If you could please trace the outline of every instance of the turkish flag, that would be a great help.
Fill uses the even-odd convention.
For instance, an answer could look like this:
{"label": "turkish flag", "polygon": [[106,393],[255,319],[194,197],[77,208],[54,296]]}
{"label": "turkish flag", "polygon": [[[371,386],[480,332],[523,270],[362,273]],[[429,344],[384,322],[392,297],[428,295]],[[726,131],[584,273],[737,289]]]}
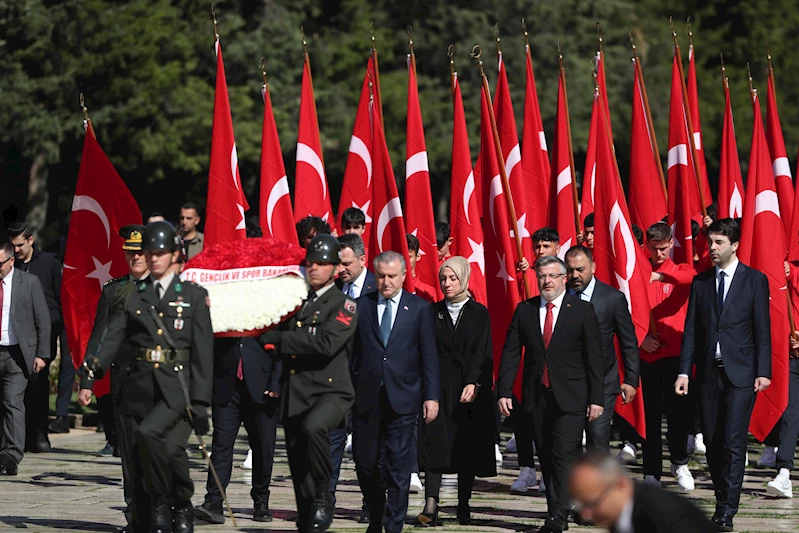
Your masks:
{"label": "turkish flag", "polygon": [[[597,266],[595,274],[597,278],[622,292],[627,300],[639,345],[649,332],[651,310],[648,298],[648,285],[652,270],[647,259],[633,236],[629,214],[622,188],[611,140],[608,135],[604,117],[600,117],[596,135],[597,145],[595,204],[595,237],[594,258]],[[616,411],[632,425],[642,438],[646,438],[646,433],[642,391],[639,383],[636,396],[631,404],[623,405],[621,397],[617,397]],[[619,359],[619,372],[623,374],[623,363]]]}
{"label": "turkish flag", "polygon": [[725,114],[723,122],[722,139],[720,158],[718,205],[718,219],[729,218],[739,218],[743,216],[743,205],[744,189],[736,139],[731,102],[730,92],[725,79]]}
{"label": "turkish flag", "polygon": [[698,187],[690,156],[691,147],[689,142],[687,125],[682,96],[682,88],[679,77],[673,79],[670,111],[669,134],[668,178],[670,191],[669,196],[669,203],[668,222],[671,226],[674,240],[674,246],[672,250],[672,257],[675,263],[682,263],[693,265],[693,242],[691,224],[691,217],[697,213],[692,210],[691,199],[694,194],[698,199]]}
{"label": "turkish flag", "polygon": [[526,86],[524,110],[524,120],[522,136],[522,160],[523,180],[527,188],[528,207],[526,212],[529,221],[528,226],[534,230],[545,226],[549,218],[550,165],[549,154],[543,126],[529,45],[526,45]]}
{"label": "turkish flag", "polygon": [[699,167],[698,174],[702,183],[703,193],[706,205],[709,206],[713,201],[709,184],[707,172],[701,132],[701,118],[700,114],[695,61],[695,51],[692,43],[689,47],[689,67],[687,77],[687,89],[688,103],[691,115],[691,121],[693,128],[694,145],[696,149],[696,154]]}
{"label": "turkish flag", "polygon": [[437,300],[443,298],[438,275],[438,252],[427,153],[417,85],[415,61],[414,54],[408,57],[408,72],[409,70],[406,134],[405,208],[406,212],[406,229],[417,238],[420,246],[418,260],[416,264],[416,272],[420,281],[434,289]]}
{"label": "turkish flag", "polygon": [[319,217],[330,225],[331,229],[335,229],[335,221],[333,216],[330,197],[323,160],[321,143],[310,66],[306,56],[306,60],[303,67],[296,160],[294,209],[294,220],[297,222],[310,215]]}
{"label": "turkish flag", "polygon": [[[799,261],[799,216],[792,218],[791,228],[789,234],[789,241],[786,243],[788,247],[788,261],[795,262]],[[793,211],[799,213],[799,187],[795,187],[795,194],[793,207]]]}
{"label": "turkish flag", "polygon": [[773,76],[773,71],[769,68],[766,120],[766,136],[772,167],[785,237],[784,242],[787,246],[791,239],[791,227],[793,215],[794,190],[791,172],[780,122]]}
{"label": "turkish flag", "polygon": [[467,128],[460,86],[456,73],[452,75],[453,91],[453,108],[454,112],[453,127],[451,185],[450,216],[452,241],[451,254],[464,257],[469,261],[471,268],[469,289],[474,299],[483,305],[487,304],[483,229],[481,223],[477,202],[475,179],[471,164],[471,158]]}
{"label": "turkish flag", "polygon": [[654,143],[650,133],[650,126],[645,109],[643,89],[641,83],[640,64],[634,59],[634,77],[631,132],[629,184],[629,205],[631,221],[645,232],[653,224],[663,219],[667,213],[667,204],[658,166]]}
{"label": "turkish flag", "polygon": [[372,226],[372,140],[371,109],[374,103],[370,85],[375,78],[372,55],[370,55],[362,84],[360,98],[355,118],[344,175],[338,211],[339,227],[341,227],[341,216],[347,208],[358,208],[365,214],[366,222],[362,237],[365,243],[369,243]]}
{"label": "turkish flag", "polygon": [[[529,207],[528,190],[529,184],[525,182],[521,161],[521,155],[515,118],[504,61],[500,51],[499,55],[497,87],[495,93],[494,110],[496,124],[502,150],[506,173],[512,197],[510,200],[514,206],[517,219],[517,225],[522,245],[522,254],[531,261],[534,256],[531,235],[539,227],[534,227],[527,211]],[[514,259],[519,260],[516,250],[514,246]]]}
{"label": "turkish flag", "polygon": [[678,172],[688,172],[695,185],[681,192],[688,195],[691,217],[701,223],[702,209],[700,199],[698,185],[696,185],[695,171],[688,134],[687,119],[685,111],[682,84],[679,72],[677,55],[675,54],[673,60],[671,95],[670,104],[669,143],[667,170],[668,180],[668,211],[670,221],[674,216],[677,202],[680,198],[677,189]]}
{"label": "turkish flag", "polygon": [[[79,172],[72,204],[72,209],[66,244],[61,291],[61,301],[65,327],[74,365],[77,369],[83,362],[95,319],[98,302],[104,285],[108,280],[129,274],[129,270],[122,247],[124,241],[118,234],[119,228],[132,224],[142,224],[141,212],[137,203],[96,140],[90,125],[85,137]],[[98,398],[110,392],[108,376],[94,383],[94,393]]]}
{"label": "turkish flag", "polygon": [[[604,116],[607,120],[607,127],[610,133],[611,141],[613,137],[611,117],[609,107],[609,102],[605,71],[604,52],[600,49],[597,53],[597,60],[596,64],[597,74],[597,83],[599,87],[599,91],[602,96],[600,100],[604,108],[605,112]],[[600,114],[598,124],[602,126],[603,120]]]}
{"label": "turkish flag", "polygon": [[[409,266],[407,239],[401,204],[382,125],[379,119],[377,106],[373,106],[372,115],[373,135],[372,139],[373,155],[373,171],[372,204],[376,218],[376,223],[372,231],[369,249],[375,256],[385,251],[391,250],[401,254]],[[412,274],[408,272],[405,278],[403,289],[413,294],[415,290]]]}
{"label": "turkish flag", "polygon": [[602,121],[601,110],[598,95],[598,91],[595,90],[589,129],[585,166],[582,183],[582,192],[580,214],[581,226],[584,230],[584,221],[588,214],[594,213],[595,187],[597,144],[597,130]]}
{"label": "turkish flag", "polygon": [[277,129],[274,117],[270,92],[267,84],[261,89],[264,102],[264,116],[262,134],[262,146],[261,163],[259,217],[260,225],[264,235],[293,244],[298,244],[298,239],[293,220],[292,209],[288,183]]}
{"label": "turkish flag", "polygon": [[217,68],[208,187],[204,240],[204,247],[210,247],[219,243],[246,239],[246,231],[244,214],[249,208],[241,183],[234,133],[231,114],[221,44],[217,36],[215,46],[217,61]]}
{"label": "turkish flag", "polygon": [[575,226],[574,197],[572,178],[573,170],[571,164],[571,147],[568,130],[569,126],[568,106],[564,76],[559,76],[556,119],[554,136],[550,199],[550,214],[549,225],[557,230],[560,240],[561,251],[559,255],[562,259],[570,247],[577,244],[577,231]]}
{"label": "turkish flag", "polygon": [[753,104],[754,122],[747,180],[747,191],[741,228],[741,239],[737,254],[740,261],[749,266],[764,273],[768,277],[772,359],[771,385],[766,391],[758,393],[748,429],[761,443],[777,423],[788,403],[789,369],[789,336],[787,284],[784,268],[784,246],[779,204],[767,141],[765,136],[759,99],[755,96]]}
{"label": "turkish flag", "polygon": [[[490,116],[490,96],[483,88],[481,102],[481,117],[480,160],[482,164],[481,173],[483,177],[483,233],[485,237],[485,252],[486,286],[488,298],[488,307],[491,318],[492,337],[494,358],[494,380],[496,381],[501,359],[499,355],[502,351],[507,331],[516,308],[521,300],[516,281],[514,259],[516,248],[510,235],[511,227],[509,212],[509,199],[505,193],[500,173]],[[521,399],[521,378],[524,364],[520,364],[513,391]]]}

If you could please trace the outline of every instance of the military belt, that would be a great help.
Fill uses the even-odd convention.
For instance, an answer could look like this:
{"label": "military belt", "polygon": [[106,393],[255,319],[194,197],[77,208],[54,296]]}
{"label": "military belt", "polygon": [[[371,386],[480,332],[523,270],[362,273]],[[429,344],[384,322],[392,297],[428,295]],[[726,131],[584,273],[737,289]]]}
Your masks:
{"label": "military belt", "polygon": [[140,348],[136,350],[136,355],[135,360],[138,361],[154,363],[185,363],[190,361],[190,350],[154,349]]}

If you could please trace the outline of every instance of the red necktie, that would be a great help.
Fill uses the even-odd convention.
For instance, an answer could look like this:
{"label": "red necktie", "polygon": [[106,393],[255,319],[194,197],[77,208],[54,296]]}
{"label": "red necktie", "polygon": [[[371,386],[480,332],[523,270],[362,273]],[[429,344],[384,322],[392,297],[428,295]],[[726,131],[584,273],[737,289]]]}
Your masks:
{"label": "red necktie", "polygon": [[[548,349],[553,333],[553,315],[552,310],[554,306],[554,303],[550,302],[546,304],[546,314],[543,331],[543,341],[545,349]],[[551,386],[549,377],[548,366],[545,359],[544,369],[541,380],[543,385],[547,388]]]}
{"label": "red necktie", "polygon": [[238,380],[244,380],[242,359],[240,357],[238,364],[236,377],[237,375]]}

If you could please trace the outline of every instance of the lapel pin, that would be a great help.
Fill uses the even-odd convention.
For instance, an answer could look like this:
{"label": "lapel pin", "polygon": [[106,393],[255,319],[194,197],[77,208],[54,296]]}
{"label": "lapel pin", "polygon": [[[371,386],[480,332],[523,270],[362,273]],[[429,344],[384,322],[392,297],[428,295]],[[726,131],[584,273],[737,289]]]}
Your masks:
{"label": "lapel pin", "polygon": [[439,312],[438,314],[438,318],[439,320],[443,320],[443,313]]}
{"label": "lapel pin", "polygon": [[410,310],[409,309],[407,305],[402,308],[406,311]]}
{"label": "lapel pin", "polygon": [[571,307],[571,305],[567,303],[566,307],[569,308]]}

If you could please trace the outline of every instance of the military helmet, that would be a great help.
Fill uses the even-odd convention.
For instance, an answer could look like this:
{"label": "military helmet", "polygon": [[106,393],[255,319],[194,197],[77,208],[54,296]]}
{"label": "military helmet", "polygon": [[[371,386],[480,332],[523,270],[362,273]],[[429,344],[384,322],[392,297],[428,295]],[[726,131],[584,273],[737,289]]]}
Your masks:
{"label": "military helmet", "polygon": [[306,263],[316,262],[323,263],[327,263],[336,265],[340,264],[340,245],[338,239],[328,234],[321,234],[313,238],[308,245],[306,252]]}
{"label": "military helmet", "polygon": [[178,249],[179,238],[173,225],[165,221],[155,221],[145,226],[142,238],[142,251],[164,251],[173,252]]}

